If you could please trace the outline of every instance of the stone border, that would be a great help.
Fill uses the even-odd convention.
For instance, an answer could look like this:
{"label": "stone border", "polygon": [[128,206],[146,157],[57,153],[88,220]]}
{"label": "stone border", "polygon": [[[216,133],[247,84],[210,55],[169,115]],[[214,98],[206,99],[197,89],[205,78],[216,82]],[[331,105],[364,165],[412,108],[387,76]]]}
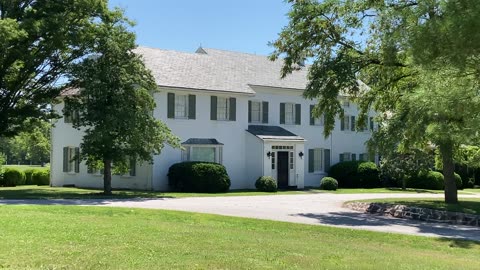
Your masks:
{"label": "stone border", "polygon": [[385,203],[355,202],[347,202],[343,206],[353,210],[373,214],[385,215],[398,218],[402,218],[418,220],[429,222],[471,226],[480,227],[480,215],[476,215],[463,213],[438,210],[416,207],[412,207],[404,205],[397,205]]}

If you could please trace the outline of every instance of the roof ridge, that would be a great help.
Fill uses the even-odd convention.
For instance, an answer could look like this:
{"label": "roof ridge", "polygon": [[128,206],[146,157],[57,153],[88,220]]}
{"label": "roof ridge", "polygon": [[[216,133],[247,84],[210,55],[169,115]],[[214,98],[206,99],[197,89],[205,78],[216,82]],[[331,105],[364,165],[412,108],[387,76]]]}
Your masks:
{"label": "roof ridge", "polygon": [[202,47],[202,49],[207,51],[208,54],[208,50],[210,50],[224,52],[238,54],[248,55],[253,56],[260,57],[264,58],[262,57],[268,58],[269,56],[267,55],[252,53],[247,52],[235,51],[223,49],[219,49],[206,47]]}

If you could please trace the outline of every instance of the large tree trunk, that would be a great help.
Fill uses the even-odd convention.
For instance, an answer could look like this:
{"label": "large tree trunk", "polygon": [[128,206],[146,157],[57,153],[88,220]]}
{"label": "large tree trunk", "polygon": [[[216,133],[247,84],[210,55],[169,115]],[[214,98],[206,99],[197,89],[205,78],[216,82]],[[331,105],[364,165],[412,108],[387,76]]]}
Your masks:
{"label": "large tree trunk", "polygon": [[440,150],[442,158],[443,164],[443,172],[445,184],[445,189],[444,193],[445,197],[445,203],[450,204],[458,204],[458,194],[454,176],[454,172],[453,149],[453,143],[446,143],[441,145],[440,146]]}
{"label": "large tree trunk", "polygon": [[104,160],[104,194],[106,195],[110,195],[112,194],[111,177],[111,160]]}

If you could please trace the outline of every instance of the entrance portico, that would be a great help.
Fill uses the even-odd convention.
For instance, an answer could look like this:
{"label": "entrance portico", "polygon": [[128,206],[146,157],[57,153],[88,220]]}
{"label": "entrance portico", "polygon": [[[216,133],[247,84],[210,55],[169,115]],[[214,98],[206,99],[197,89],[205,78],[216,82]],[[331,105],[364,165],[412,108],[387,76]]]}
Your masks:
{"label": "entrance portico", "polygon": [[[304,188],[304,145],[305,139],[292,133],[289,131],[277,126],[268,126],[250,125],[247,131],[249,134],[255,136],[256,140],[247,140],[247,154],[249,150],[262,155],[261,157],[251,157],[256,160],[262,166],[248,166],[253,170],[259,170],[255,173],[259,176],[271,176],[277,180],[278,187],[282,189],[293,188]],[[254,151],[259,148],[263,151]]]}

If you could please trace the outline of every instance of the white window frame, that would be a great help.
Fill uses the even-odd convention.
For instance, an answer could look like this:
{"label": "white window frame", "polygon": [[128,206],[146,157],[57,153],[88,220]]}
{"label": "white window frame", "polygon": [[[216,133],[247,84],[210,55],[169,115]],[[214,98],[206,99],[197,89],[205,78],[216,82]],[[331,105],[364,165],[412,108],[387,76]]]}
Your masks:
{"label": "white window frame", "polygon": [[350,133],[351,129],[351,115],[344,114],[344,116],[342,120],[344,128],[343,131],[349,131]]}
{"label": "white window frame", "polygon": [[348,161],[352,161],[352,153],[350,152],[344,152],[340,154],[343,156],[343,162]]}
{"label": "white window frame", "polygon": [[313,173],[323,173],[324,171],[324,149],[322,148],[314,148],[313,150],[314,154],[314,158],[313,156],[314,162],[314,169]]}
{"label": "white window frame", "polygon": [[323,114],[320,117],[314,118],[314,125],[317,126],[324,126],[325,118]]}
{"label": "white window frame", "polygon": [[[183,95],[175,94],[174,111],[174,117],[177,119],[188,119],[188,110],[189,106],[188,101],[189,100],[188,95]],[[181,99],[183,99],[183,102],[181,102]],[[184,108],[181,107],[185,106],[184,107]],[[183,103],[185,104],[180,104]]]}
{"label": "white window frame", "polygon": [[68,163],[67,168],[67,172],[64,173],[71,174],[75,174],[75,161],[74,159],[75,155],[75,151],[76,147],[70,146],[66,146],[68,150],[67,155],[67,159]]}
{"label": "white window frame", "polygon": [[[296,116],[295,114],[296,108],[296,104],[294,103],[285,103],[285,124],[288,125],[295,125]],[[288,115],[292,116],[291,117],[290,119]],[[288,110],[291,109],[291,111]]]}
{"label": "white window frame", "polygon": [[[263,114],[262,101],[253,101],[252,99],[251,104],[251,109],[250,113],[251,123],[262,123]],[[255,115],[254,112],[257,113],[258,113],[258,119],[255,119]],[[255,106],[258,105],[258,110],[254,110],[254,106]]]}
{"label": "white window frame", "polygon": [[228,121],[230,118],[230,98],[226,97],[219,97],[221,96],[217,97],[217,120],[224,121]]}
{"label": "white window frame", "polygon": [[[190,145],[181,145],[185,148],[182,151],[182,161],[201,161],[203,160],[192,160],[192,151],[194,151],[194,149],[203,148],[213,148],[214,150],[214,160],[213,162],[221,164],[223,164],[223,145],[213,145],[207,144],[203,145],[192,145],[188,144]],[[203,161],[205,162],[212,162],[210,161]]]}

